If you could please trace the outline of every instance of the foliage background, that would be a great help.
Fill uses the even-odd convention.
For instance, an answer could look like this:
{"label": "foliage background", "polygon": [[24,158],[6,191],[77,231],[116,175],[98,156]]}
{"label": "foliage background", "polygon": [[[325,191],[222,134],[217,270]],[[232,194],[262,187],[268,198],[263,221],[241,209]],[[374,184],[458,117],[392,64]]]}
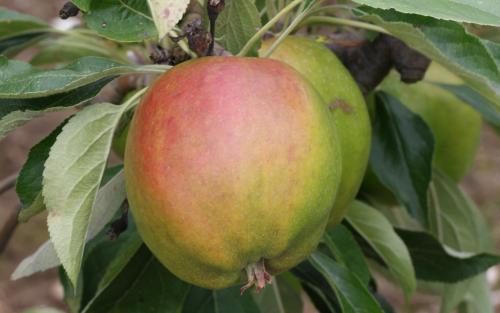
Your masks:
{"label": "foliage background", "polygon": [[[13,238],[4,254],[0,256],[0,313],[14,313],[21,312],[25,308],[40,305],[48,305],[64,309],[62,301],[62,290],[57,280],[57,273],[53,270],[14,282],[9,281],[9,277],[17,264],[25,257],[29,255],[42,243],[49,237],[46,232],[45,215],[40,215],[28,224],[22,225],[18,228]],[[500,246],[500,189],[500,139],[492,130],[485,126],[483,132],[481,146],[472,170],[462,183],[467,193],[473,198],[484,213],[488,222],[492,228],[497,250]],[[52,114],[33,121],[13,132],[0,141],[0,180],[18,172],[24,162],[30,147],[44,137],[70,113],[69,112]],[[55,17],[59,9],[65,1],[57,0],[44,1],[34,0],[0,0],[0,5],[21,12],[30,14],[41,18],[47,21],[58,21]],[[0,229],[11,211],[15,209],[18,201],[13,189],[0,197]],[[412,305],[414,312],[437,312],[437,298],[419,295],[414,297]],[[494,267],[487,273],[494,288],[493,299],[496,308],[496,312],[500,312],[500,267]],[[398,303],[403,297],[398,288],[394,288],[387,281],[381,284],[383,294],[397,307],[401,307],[403,303]],[[23,54],[26,60],[30,52],[28,51]]]}

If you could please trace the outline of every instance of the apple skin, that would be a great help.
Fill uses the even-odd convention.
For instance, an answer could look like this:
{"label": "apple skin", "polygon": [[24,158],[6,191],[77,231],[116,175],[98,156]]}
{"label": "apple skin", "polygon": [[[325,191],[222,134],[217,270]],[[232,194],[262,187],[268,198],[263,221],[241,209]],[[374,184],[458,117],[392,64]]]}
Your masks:
{"label": "apple skin", "polygon": [[[358,86],[348,71],[334,53],[322,44],[308,38],[296,36],[288,36],[269,57],[289,64],[310,81],[330,108],[330,118],[332,123],[336,125],[341,145],[342,159],[342,177],[336,200],[331,213],[329,226],[333,227],[339,223],[345,215],[348,206],[355,197],[359,189],[368,163],[371,144],[371,126],[366,104],[363,96]],[[261,55],[270,47],[274,39],[265,40],[260,51]]]}
{"label": "apple skin", "polygon": [[310,83],[288,65],[272,59],[229,57],[206,57],[180,64],[163,75],[153,84],[137,109],[129,130],[124,160],[127,193],[132,212],[143,240],[164,266],[181,279],[198,286],[212,289],[225,288],[241,281],[248,266],[263,261],[268,273],[273,275],[293,267],[315,249],[325,229],[331,207],[335,199],[341,173],[340,149],[335,126],[330,120],[328,109]]}

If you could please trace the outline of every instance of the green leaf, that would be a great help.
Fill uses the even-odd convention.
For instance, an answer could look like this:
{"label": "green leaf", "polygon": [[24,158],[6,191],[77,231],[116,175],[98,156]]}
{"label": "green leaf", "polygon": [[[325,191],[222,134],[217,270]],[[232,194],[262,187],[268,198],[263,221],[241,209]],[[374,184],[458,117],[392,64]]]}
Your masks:
{"label": "green leaf", "polygon": [[36,66],[40,65],[55,64],[57,65],[72,62],[79,58],[87,56],[92,56],[112,58],[115,54],[120,52],[118,47],[106,40],[101,38],[88,36],[68,35],[55,38],[48,38],[40,42],[37,46],[39,48],[30,61],[31,64]]}
{"label": "green leaf", "polygon": [[170,30],[180,21],[184,14],[189,4],[190,0],[148,0],[148,2],[159,37],[160,40],[167,35]]}
{"label": "green leaf", "polygon": [[[217,19],[216,38],[219,43],[233,54],[237,54],[246,43],[257,31],[261,27],[259,13],[253,1],[243,0],[227,0],[225,8]],[[259,47],[255,46],[249,54],[253,56],[257,56],[257,51]]]}
{"label": "green leaf", "polygon": [[0,54],[3,54],[8,57],[12,57],[24,49],[35,44],[42,39],[47,36],[43,33],[35,33],[29,34],[20,35],[1,40],[0,41]]}
{"label": "green leaf", "polygon": [[490,295],[489,285],[485,274],[482,274],[454,285],[446,285],[442,298],[440,313],[448,313],[453,311],[457,307],[462,304],[464,311],[462,312],[473,313],[479,312],[484,313],[494,313]]}
{"label": "green leaf", "polygon": [[494,109],[495,104],[491,102],[480,94],[475,91],[471,88],[465,85],[461,85],[445,84],[439,83],[441,84],[436,84],[452,93],[461,100],[466,103],[470,105],[481,114],[484,119],[494,126],[500,127],[500,111]]}
{"label": "green leaf", "polygon": [[20,13],[6,9],[7,8],[0,7],[0,40],[26,34],[41,33],[46,29],[51,28],[48,24],[41,20],[32,16]]}
{"label": "green leaf", "polygon": [[254,301],[250,292],[246,292],[241,296],[239,286],[237,286],[220,290],[209,290],[193,286],[190,291],[185,301],[182,313],[259,313],[260,311],[257,305]]}
{"label": "green leaf", "polygon": [[486,25],[500,26],[500,3],[495,0],[485,0],[481,1],[473,0],[421,0],[417,1],[407,0],[353,0],[357,3],[367,5],[381,9],[393,9],[405,13],[412,13],[426,16],[430,16],[438,19],[451,20],[459,22],[465,22]]}
{"label": "green leaf", "polygon": [[393,276],[401,285],[406,295],[412,295],[416,288],[416,284],[415,271],[413,267],[410,255],[404,243],[396,233],[391,225],[384,216],[375,209],[359,201],[356,200],[349,206],[346,218],[349,223],[368,243],[373,248],[388,267],[390,272]]}
{"label": "green leaf", "polygon": [[101,90],[105,86],[114,78],[112,77],[105,78],[77,89],[67,92],[44,97],[28,99],[0,99],[0,139],[13,130],[23,125],[32,119],[40,117],[47,113],[64,110],[81,104],[94,98]]}
{"label": "green leaf", "polygon": [[[430,206],[430,231],[438,238],[440,242],[458,251],[472,252],[477,253],[487,251],[493,251],[493,246],[488,227],[481,214],[474,204],[459,188],[454,181],[435,168],[435,170],[429,192]],[[492,312],[492,306],[489,297],[489,288],[484,275],[479,275],[473,278],[453,284],[442,284],[443,295],[442,293],[441,313],[447,313],[452,311],[464,301],[468,302],[468,307],[475,307],[469,312]]]}
{"label": "green leaf", "polygon": [[466,31],[460,23],[442,20],[410,14],[401,13],[391,10],[384,10],[365,7],[359,8],[368,14],[364,18],[386,29],[393,35],[404,41],[408,45],[424,54],[428,57],[444,66],[460,77],[472,88],[484,96],[494,105],[497,111],[500,107],[500,71],[490,51],[479,38]]}
{"label": "green leaf", "polygon": [[335,309],[331,305],[327,300],[327,299],[319,288],[306,284],[304,284],[303,289],[310,299],[312,303],[317,310],[318,311],[322,313],[335,313],[339,312],[342,308]]}
{"label": "green leaf", "polygon": [[[104,229],[94,238],[88,242],[85,248],[84,259],[77,287],[74,288],[63,268],[61,266],[59,271],[60,279],[64,289],[64,297],[66,304],[70,307],[70,311],[76,313],[86,306],[88,302],[94,298],[99,289],[99,286],[109,268],[113,267],[116,268],[113,264],[119,262],[124,263],[120,270],[126,265],[141,246],[142,241],[136,229],[134,221],[131,217],[126,231],[113,241],[108,234],[108,229]],[[123,213],[118,211],[114,218],[121,218]]]}
{"label": "green leaf", "polygon": [[[284,276],[286,273],[275,278],[270,286],[267,287],[258,293],[254,293],[254,298],[256,303],[260,309],[261,312],[286,313],[303,313],[303,304],[301,300],[300,290],[295,289]],[[295,279],[292,275],[291,279]]]}
{"label": "green leaf", "polygon": [[297,266],[292,269],[291,271],[296,277],[300,279],[303,289],[309,296],[318,310],[321,312],[328,312],[335,313],[341,310],[340,304],[333,286],[330,285],[326,278],[313,266],[309,260],[305,260]]}
{"label": "green leaf", "polygon": [[489,229],[482,215],[474,204],[457,185],[452,179],[448,177],[439,169],[435,168],[429,194],[429,202],[430,216],[429,230],[442,243],[457,251],[476,253],[489,251],[493,251],[493,245],[490,238]]}
{"label": "green leaf", "polygon": [[27,207],[21,208],[23,209],[19,212],[18,219],[19,222],[24,223],[28,222],[32,217],[37,215],[41,213],[46,209],[43,201],[43,197],[41,192],[37,194],[37,195],[33,202]]}
{"label": "green leaf", "polygon": [[137,251],[126,265],[104,289],[100,290],[94,298],[89,303],[82,312],[87,313],[134,313],[138,312],[165,313],[176,313],[180,312],[189,289],[189,284],[183,282],[170,273],[164,266],[157,261],[144,244]]}
{"label": "green leaf", "polygon": [[478,274],[482,273],[492,266],[500,263],[500,256],[485,253],[475,254],[474,255],[455,252],[450,248],[446,249],[430,234],[423,232],[415,232],[401,229],[396,231],[408,247],[416,272],[417,278],[427,281],[431,281],[453,283],[473,277]]}
{"label": "green leaf", "polygon": [[89,10],[92,2],[92,0],[72,0],[73,3],[81,10],[85,12]]}
{"label": "green leaf", "polygon": [[[304,304],[303,304],[301,295],[302,293],[302,289],[299,280],[289,273],[287,272],[275,278],[275,284],[277,284],[277,288],[273,287],[275,293],[279,292],[283,301],[283,306],[286,313],[302,313],[304,309]],[[261,309],[262,312],[270,312],[265,310]]]}
{"label": "green leaf", "polygon": [[99,57],[83,57],[64,67],[58,69],[46,70],[35,68],[28,64],[20,61],[10,61],[4,57],[0,56],[0,98],[12,98],[23,99],[45,97],[69,91],[101,80],[107,78],[134,72],[134,67],[121,64],[111,60]]}
{"label": "green leaf", "polygon": [[64,301],[68,308],[71,313],[79,313],[81,305],[83,294],[83,280],[80,279],[78,284],[76,288],[74,288],[63,268],[59,266],[58,270],[59,276],[59,280],[63,288],[64,294]]}
{"label": "green leaf", "polygon": [[361,281],[344,267],[335,262],[320,252],[314,252],[309,258],[312,265],[325,277],[342,301],[343,312],[347,312],[360,313],[364,312],[377,313],[383,313],[381,307]]}
{"label": "green leaf", "polygon": [[130,261],[142,246],[142,240],[137,232],[132,218],[131,218],[127,229],[117,240],[111,241],[106,231],[101,231],[100,235],[90,242],[87,247],[82,268],[82,278],[83,284],[81,308],[85,307],[99,293],[109,287],[125,268]]}
{"label": "green leaf", "polygon": [[[91,223],[91,215],[96,199],[98,189],[101,182],[115,129],[122,115],[129,107],[103,103],[90,106],[75,114],[63,128],[51,150],[45,165],[43,176],[43,193],[44,201],[49,212],[48,218],[49,234],[61,262],[72,282],[76,285],[83,254],[83,249],[87,234],[95,224]],[[111,207],[117,207],[123,202],[126,196],[123,184],[118,184],[106,196],[106,201],[96,202],[99,204],[103,203]],[[110,209],[98,207],[94,208],[97,212]]]}
{"label": "green leaf", "polygon": [[45,271],[51,268],[56,267],[60,265],[60,261],[54,249],[54,247],[51,241],[47,241],[38,248],[34,253],[23,260],[17,267],[11,276],[11,279],[14,280],[20,279],[34,274],[35,273]]}
{"label": "green leaf", "polygon": [[[99,191],[95,204],[92,209],[91,220],[89,224],[88,231],[86,237],[88,241],[96,236],[114,216],[125,198],[125,192],[123,172],[121,170],[103,186]],[[29,276],[35,273],[59,266],[61,262],[55,250],[53,243],[49,240],[39,247],[36,252],[22,261],[18,266],[12,275],[12,279],[18,279]],[[115,167],[106,171],[115,171],[119,168]]]}
{"label": "green leaf", "polygon": [[423,225],[427,225],[427,191],[431,178],[431,171],[434,146],[434,139],[431,131],[421,117],[413,113],[394,97],[384,92],[378,92],[376,95],[375,120],[373,128],[373,136],[370,160],[371,168],[383,185],[390,189],[405,206],[409,210],[410,214],[419,220]]}
{"label": "green leaf", "polygon": [[101,0],[97,1],[92,1],[89,11],[84,17],[88,27],[96,31],[99,35],[112,40],[123,42],[139,42],[156,37],[157,33],[150,11],[147,1],[141,0]]}
{"label": "green leaf", "polygon": [[500,43],[491,41],[486,39],[481,39],[481,41],[485,46],[490,53],[491,56],[494,60],[498,68],[500,69]]}
{"label": "green leaf", "polygon": [[43,203],[43,198],[41,194],[42,186],[42,178],[45,162],[48,158],[50,149],[55,142],[57,137],[66,123],[66,121],[64,121],[49,135],[37,144],[33,146],[28,155],[28,157],[19,174],[16,184],[16,191],[23,207],[20,212],[19,219],[22,222],[26,222],[33,216],[46,209]]}
{"label": "green leaf", "polygon": [[370,280],[371,276],[362,251],[358,244],[348,229],[340,223],[334,228],[326,231],[323,238],[325,242],[335,257],[338,262],[348,268],[363,284],[367,286]]}
{"label": "green leaf", "polygon": [[265,288],[259,293],[255,295],[255,301],[259,307],[261,311],[266,312],[286,313],[283,299],[279,290],[278,283],[275,279],[272,283],[272,285]]}

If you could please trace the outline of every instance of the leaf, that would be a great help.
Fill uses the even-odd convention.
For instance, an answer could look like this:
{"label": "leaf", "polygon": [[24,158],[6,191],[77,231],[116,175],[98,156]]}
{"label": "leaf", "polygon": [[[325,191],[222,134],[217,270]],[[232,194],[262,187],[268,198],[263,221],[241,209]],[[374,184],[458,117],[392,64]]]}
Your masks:
{"label": "leaf", "polygon": [[500,43],[491,41],[486,39],[481,39],[481,41],[485,46],[490,53],[491,56],[494,60],[498,68],[500,69]]}
{"label": "leaf", "polygon": [[[481,214],[474,204],[458,187],[455,182],[435,168],[429,194],[430,204],[431,232],[438,238],[440,242],[456,250],[477,253],[487,251],[493,251],[493,246],[488,227]],[[468,302],[468,306],[476,307],[469,312],[492,312],[492,306],[489,297],[489,288],[484,274],[453,284],[443,284],[442,289],[441,313],[447,313],[453,311],[463,301]]]}
{"label": "leaf", "polygon": [[472,201],[463,193],[452,179],[448,177],[436,167],[433,174],[433,181],[429,192],[430,216],[429,230],[434,234],[439,241],[457,251],[477,253],[494,250],[488,230],[489,229],[482,215]]}
{"label": "leaf", "polygon": [[63,299],[68,308],[70,313],[79,313],[81,305],[83,294],[83,281],[84,280],[80,279],[76,288],[73,287],[66,273],[62,267],[59,267],[58,270],[60,285],[61,283],[64,293],[64,297]]}
{"label": "leaf", "polygon": [[[290,273],[286,272],[275,279],[275,283],[278,287],[272,287],[275,292],[279,292],[283,301],[283,306],[286,313],[302,313],[304,309],[304,305],[301,296],[303,291],[300,284],[300,281],[296,278]],[[270,312],[265,310],[261,309],[262,312]]]}
{"label": "leaf", "polygon": [[430,16],[438,19],[451,20],[459,22],[465,22],[486,25],[500,26],[500,3],[495,0],[485,0],[481,1],[471,0],[422,0],[418,1],[406,0],[353,0],[357,3],[367,5],[381,9],[393,9],[405,13],[412,13],[426,16]]}
{"label": "leaf", "polygon": [[366,286],[367,286],[371,278],[370,272],[367,265],[361,249],[352,235],[346,227],[340,224],[332,229],[326,231],[323,238],[325,242],[339,263],[346,267]]}
{"label": "leaf", "polygon": [[462,303],[465,308],[465,312],[474,313],[478,312],[485,313],[494,313],[488,283],[485,274],[483,274],[453,285],[447,285],[442,296],[442,299],[440,313],[447,313],[451,312]]}
{"label": "leaf", "polygon": [[142,246],[142,240],[138,233],[133,223],[133,219],[130,219],[130,223],[127,229],[117,240],[111,241],[106,231],[102,231],[98,237],[91,241],[88,245],[82,268],[82,275],[83,287],[81,308],[85,307],[97,294],[105,289],[112,284],[113,280],[119,275]]}
{"label": "leaf", "polygon": [[322,313],[335,313],[340,312],[338,311],[342,309],[340,307],[336,310],[332,307],[323,294],[320,289],[313,286],[307,285],[309,284],[304,284],[303,289],[310,299],[312,303],[317,310],[318,311]]}
{"label": "leaf", "polygon": [[[84,245],[88,232],[92,233],[94,227],[102,228],[98,220],[95,224],[91,222],[91,213],[95,201],[98,206],[104,204],[113,207],[119,206],[126,197],[123,184],[113,185],[106,195],[101,194],[107,201],[96,201],[97,192],[103,175],[113,136],[114,131],[122,115],[128,107],[104,103],[90,106],[75,114],[63,128],[55,143],[52,147],[43,172],[43,193],[44,201],[49,212],[48,218],[49,234],[61,262],[72,282],[76,284],[83,254]],[[97,207],[97,213],[109,209]]]}
{"label": "leaf", "polygon": [[45,209],[41,193],[42,187],[42,178],[45,162],[49,155],[50,148],[51,148],[66,122],[65,120],[49,135],[37,144],[33,146],[28,155],[28,157],[19,174],[16,184],[16,191],[23,207],[20,212],[19,219],[22,222],[27,222],[31,217]]}
{"label": "leaf", "polygon": [[427,225],[427,191],[431,178],[432,156],[434,148],[434,139],[431,131],[421,117],[413,113],[395,98],[384,92],[378,92],[376,96],[375,121],[373,128],[373,138],[370,159],[370,166],[383,185],[390,189],[406,207],[411,215],[418,219],[423,225]]}
{"label": "leaf", "polygon": [[113,58],[113,56],[120,52],[119,48],[112,43],[101,38],[86,36],[86,37],[75,35],[68,35],[55,38],[48,38],[40,42],[37,46],[39,48],[30,61],[31,65],[39,66],[37,65],[58,64],[56,65],[72,62],[79,58],[87,56],[92,56]]}
{"label": "leaf", "polygon": [[69,91],[101,80],[107,78],[134,72],[134,67],[121,64],[111,60],[99,57],[83,57],[68,65],[62,68],[49,70],[38,69],[33,67],[27,63],[9,60],[4,57],[0,56],[0,98],[10,98],[23,99],[45,97]]}
{"label": "leaf", "polygon": [[[301,300],[300,291],[291,286],[286,277],[283,277],[288,274],[286,273],[277,277],[273,280],[271,285],[265,288],[258,293],[254,293],[254,298],[256,303],[260,309],[261,312],[288,313],[303,313],[303,304]],[[293,275],[290,279],[294,279]]]}
{"label": "leaf", "polygon": [[[226,0],[226,6],[218,18],[216,24],[216,39],[219,43],[233,54],[237,54],[247,42],[257,31],[261,27],[259,13],[253,1],[243,0]],[[257,51],[259,47],[255,46],[250,53],[251,56],[257,56]]]}
{"label": "leaf", "polygon": [[[76,313],[86,306],[88,302],[94,298],[99,289],[99,285],[110,268],[118,268],[112,264],[120,262],[124,265],[118,269],[120,272],[142,245],[142,240],[137,232],[133,218],[130,218],[129,224],[126,230],[116,240],[111,240],[107,229],[103,229],[98,235],[87,243],[85,250],[80,277],[77,287],[74,288],[68,277],[62,268],[59,269],[60,279],[64,289],[64,299],[66,303],[70,308],[70,311]],[[121,218],[122,212],[117,212],[114,218]]]}
{"label": "leaf", "polygon": [[11,276],[11,279],[14,280],[20,279],[31,275],[35,273],[45,271],[51,268],[56,267],[60,265],[60,261],[54,249],[54,247],[51,241],[47,241],[37,249],[37,251],[28,257],[23,260],[17,267]]}
{"label": "leaf", "polygon": [[37,194],[37,195],[33,202],[29,206],[24,208],[19,212],[18,219],[19,222],[24,223],[28,222],[32,217],[37,215],[41,213],[46,210],[43,200],[43,197],[41,192]]}
{"label": "leaf", "polygon": [[466,31],[460,23],[442,20],[410,14],[401,13],[391,10],[383,10],[366,7],[358,8],[368,14],[363,18],[386,29],[393,35],[404,41],[408,45],[424,54],[428,57],[444,66],[460,77],[472,88],[481,94],[494,104],[497,111],[500,107],[500,70],[495,61],[492,54],[479,38]]}
{"label": "leaf", "polygon": [[255,295],[255,300],[261,311],[266,312],[286,313],[283,299],[279,290],[278,284],[280,284],[275,280],[273,280],[272,284]]}
{"label": "leaf", "polygon": [[169,31],[173,29],[176,24],[181,20],[189,4],[190,0],[147,0],[153,17],[160,40],[167,35]]}
{"label": "leaf", "polygon": [[141,0],[100,0],[91,2],[90,9],[84,17],[88,27],[96,31],[99,35],[112,40],[123,42],[139,42],[156,37],[157,33],[150,11],[147,1]]}
{"label": "leaf", "polygon": [[62,110],[77,106],[94,98],[100,92],[102,88],[110,82],[114,77],[105,78],[77,89],[67,92],[44,97],[28,99],[0,99],[0,139],[13,130],[23,125],[32,119],[40,117],[48,113]]}
{"label": "leaf", "polygon": [[220,290],[209,290],[193,286],[190,291],[185,301],[182,313],[260,313],[259,308],[248,291],[241,296],[239,286],[237,286]]}
{"label": "leaf", "polygon": [[494,109],[495,104],[491,102],[475,91],[471,88],[465,85],[461,85],[443,84],[435,84],[447,90],[452,93],[461,100],[466,103],[470,105],[481,114],[484,119],[494,126],[500,127],[500,111]]}
{"label": "leaf", "polygon": [[339,300],[334,289],[323,275],[312,265],[310,261],[307,259],[291,270],[291,272],[300,279],[304,290],[309,296],[320,312],[330,312],[335,313],[341,310]]}
{"label": "leaf", "polygon": [[20,13],[6,9],[7,8],[0,7],[0,40],[17,36],[21,35],[37,33],[43,33],[45,29],[51,28],[48,24],[41,20],[32,16]]}
{"label": "leaf", "polygon": [[430,234],[423,232],[416,232],[400,229],[396,231],[408,247],[416,272],[417,278],[421,280],[453,283],[470,278],[485,271],[492,266],[500,263],[500,256],[484,253],[474,255],[453,253],[451,249],[446,249]]}
{"label": "leaf", "polygon": [[[120,172],[112,178],[101,188],[97,197],[96,202],[92,210],[92,216],[87,235],[87,240],[90,240],[96,236],[114,216],[125,198],[125,188],[123,172]],[[11,276],[14,280],[29,276],[35,273],[59,266],[61,263],[54,248],[53,242],[49,240],[39,247],[36,252],[22,261]],[[117,167],[108,169],[108,171],[116,171]]]}
{"label": "leaf", "polygon": [[348,209],[346,218],[349,223],[368,243],[373,248],[388,267],[390,272],[402,287],[407,296],[413,294],[416,288],[416,284],[415,271],[413,267],[411,258],[406,246],[396,233],[391,225],[382,214],[375,209],[355,199]]}
{"label": "leaf", "polygon": [[92,299],[82,312],[87,313],[134,313],[138,312],[171,313],[176,313],[181,311],[186,296],[189,289],[189,285],[183,282],[167,271],[167,269],[156,260],[146,246],[142,245],[137,251],[126,265],[113,280]]}
{"label": "leaf", "polygon": [[0,53],[8,57],[12,57],[24,49],[36,43],[45,37],[46,37],[44,33],[35,33],[31,34],[25,34],[19,35],[12,37],[6,39],[0,40]]}
{"label": "leaf", "polygon": [[378,303],[373,297],[361,281],[360,281],[344,267],[343,267],[325,255],[319,252],[314,252],[309,258],[311,263],[326,279],[342,300],[343,311],[356,313],[357,312],[383,313],[383,312]]}
{"label": "leaf", "polygon": [[72,0],[73,3],[81,10],[85,12],[89,10],[92,2],[92,0]]}

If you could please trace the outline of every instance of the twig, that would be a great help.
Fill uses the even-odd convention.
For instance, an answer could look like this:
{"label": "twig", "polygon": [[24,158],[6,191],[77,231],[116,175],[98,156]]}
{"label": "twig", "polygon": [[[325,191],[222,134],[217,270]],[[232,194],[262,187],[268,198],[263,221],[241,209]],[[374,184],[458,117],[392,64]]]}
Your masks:
{"label": "twig", "polygon": [[128,219],[129,205],[128,200],[125,200],[123,204],[122,205],[122,214],[117,220],[113,221],[108,229],[107,234],[112,241],[117,240],[120,235],[121,234],[127,230],[128,226]]}
{"label": "twig", "polygon": [[18,216],[19,212],[21,209],[21,205],[18,205],[15,210],[13,210],[7,218],[7,219],[2,229],[0,229],[0,256],[4,252],[18,225]]}
{"label": "twig", "polygon": [[0,182],[0,194],[1,194],[9,190],[15,186],[16,181],[18,174],[12,174]]}
{"label": "twig", "polygon": [[207,56],[212,56],[214,52],[215,38],[215,32],[216,22],[219,15],[225,7],[225,0],[209,0],[207,6],[207,10],[210,23],[210,35],[211,39],[209,45]]}

